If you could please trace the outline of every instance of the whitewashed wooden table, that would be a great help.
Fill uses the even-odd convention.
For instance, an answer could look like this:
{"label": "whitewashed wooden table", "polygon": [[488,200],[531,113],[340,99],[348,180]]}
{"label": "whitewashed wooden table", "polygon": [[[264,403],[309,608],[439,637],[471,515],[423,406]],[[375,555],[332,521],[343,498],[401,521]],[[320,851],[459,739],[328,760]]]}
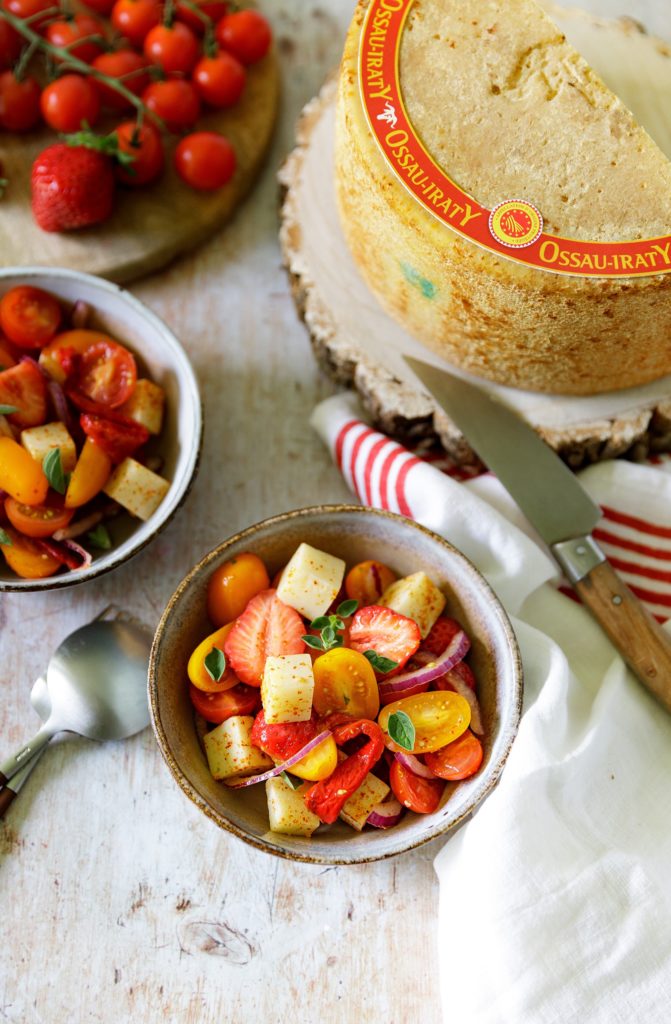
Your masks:
{"label": "whitewashed wooden table", "polygon": [[[251,1022],[402,1024],[418,1016],[427,1024],[440,1021],[436,935],[437,888],[432,866],[436,843],[390,862],[351,868],[310,867],[274,859],[219,831],[188,802],[172,782],[149,730],[130,741],[102,746],[75,740],[60,742],[47,752],[0,828],[0,874],[3,896],[2,952],[0,956],[0,1020],[24,1024]],[[283,111],[272,156],[258,188],[230,227],[197,252],[133,289],[169,323],[190,353],[202,386],[207,417],[204,456],[198,480],[183,511],[159,540],[122,569],[87,587],[46,595],[9,595],[0,597],[0,734],[3,749],[11,750],[32,730],[36,720],[28,702],[30,687],[61,638],[113,601],[153,626],[182,574],[206,551],[244,525],[290,508],[350,497],[307,421],[312,407],[331,390],[313,365],[306,335],[295,314],[278,249],[276,169],[292,145],[294,118],[337,62],[353,0],[263,0],[277,31],[284,75]],[[583,0],[583,7],[608,16],[628,13],[671,38],[667,0]]]}

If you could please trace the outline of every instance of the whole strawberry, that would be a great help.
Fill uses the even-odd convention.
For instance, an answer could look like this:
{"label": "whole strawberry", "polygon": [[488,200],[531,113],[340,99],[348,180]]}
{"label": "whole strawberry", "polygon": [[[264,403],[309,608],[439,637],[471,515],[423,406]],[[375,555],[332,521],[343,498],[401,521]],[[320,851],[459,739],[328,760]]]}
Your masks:
{"label": "whole strawberry", "polygon": [[32,210],[37,223],[44,231],[57,232],[78,229],[102,222],[111,215],[113,204],[115,183],[112,161],[102,153],[80,145],[73,146],[65,143],[57,143],[44,150],[34,161],[31,174]]}

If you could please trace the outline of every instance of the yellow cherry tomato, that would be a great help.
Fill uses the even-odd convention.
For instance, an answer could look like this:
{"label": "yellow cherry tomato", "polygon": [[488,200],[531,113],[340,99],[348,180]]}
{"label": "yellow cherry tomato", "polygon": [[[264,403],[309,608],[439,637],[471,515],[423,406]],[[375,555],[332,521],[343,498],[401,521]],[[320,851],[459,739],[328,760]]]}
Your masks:
{"label": "yellow cherry tomato", "polygon": [[66,368],[69,360],[74,355],[83,355],[85,351],[93,345],[102,341],[107,342],[111,340],[109,335],[96,331],[85,329],[74,329],[59,334],[47,345],[42,350],[39,357],[39,363],[49,374],[53,379],[62,384],[66,381],[68,374]]}
{"label": "yellow cherry tomato", "polygon": [[[379,716],[379,725],[387,735],[389,718],[396,712],[404,712],[410,719],[415,729],[415,742],[411,754],[423,754],[435,751],[455,740],[465,732],[469,725],[471,716],[470,706],[464,698],[452,691],[437,691],[422,693],[407,697],[385,706]],[[397,745],[388,734],[385,738],[385,744],[390,750],[399,751],[405,749]]]}
{"label": "yellow cherry tomato", "polygon": [[345,579],[345,591],[348,598],[357,600],[360,607],[377,604],[383,593],[398,577],[391,569],[384,564],[373,560],[369,560],[357,564],[350,570]]}
{"label": "yellow cherry tomato", "polygon": [[207,636],[195,649],[190,657],[187,668],[187,673],[191,682],[200,690],[210,693],[223,692],[237,685],[239,680],[231,668],[227,665],[223,675],[218,681],[214,680],[205,667],[205,660],[213,649],[218,648],[223,654],[225,639],[235,623],[230,623]]}
{"label": "yellow cherry tomato", "polygon": [[11,438],[3,436],[0,440],[0,489],[4,490],[19,503],[31,506],[44,504],[47,494],[49,485],[40,465],[24,448]]}
{"label": "yellow cherry tomato", "polygon": [[357,718],[375,719],[380,707],[379,691],[375,673],[369,661],[362,653],[344,647],[332,649],[318,657],[313,664],[314,683],[313,704],[318,715],[324,716],[334,712],[344,711]]}
{"label": "yellow cherry tomato", "polygon": [[66,508],[77,508],[87,503],[101,491],[110,476],[112,468],[112,462],[105,453],[91,438],[87,437],[70,479],[64,502]]}
{"label": "yellow cherry tomato", "polygon": [[39,579],[51,576],[59,569],[62,563],[51,555],[46,552],[31,539],[23,536],[13,530],[4,528],[11,540],[11,545],[0,544],[1,549],[7,563],[19,577],[30,579]]}
{"label": "yellow cherry tomato", "polygon": [[290,768],[290,772],[305,780],[315,782],[329,777],[336,768],[338,761],[338,749],[332,735],[323,741],[302,759]]}
{"label": "yellow cherry tomato", "polygon": [[219,567],[211,576],[208,584],[207,599],[208,614],[214,626],[221,626],[231,622],[242,614],[250,600],[263,590],[269,589],[270,581],[265,565],[259,557],[251,553],[242,553]]}

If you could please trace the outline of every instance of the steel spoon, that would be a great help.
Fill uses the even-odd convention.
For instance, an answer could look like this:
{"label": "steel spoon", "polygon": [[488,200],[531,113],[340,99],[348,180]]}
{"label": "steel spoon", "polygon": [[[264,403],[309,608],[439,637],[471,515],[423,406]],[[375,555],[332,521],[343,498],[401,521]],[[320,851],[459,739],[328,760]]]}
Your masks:
{"label": "steel spoon", "polygon": [[[11,783],[0,788],[0,820],[3,817],[43,754],[43,750],[26,762],[12,778]],[[31,705],[38,714],[43,722],[48,719],[51,709],[51,702],[45,677],[40,675],[33,685],[30,696]]]}
{"label": "steel spoon", "polygon": [[65,639],[50,660],[45,676],[51,708],[48,718],[32,740],[0,765],[0,783],[5,784],[58,733],[68,731],[99,741],[125,738],[145,728],[149,722],[146,688],[146,681],[151,638],[148,632],[135,624],[120,620],[92,622],[80,628]]}

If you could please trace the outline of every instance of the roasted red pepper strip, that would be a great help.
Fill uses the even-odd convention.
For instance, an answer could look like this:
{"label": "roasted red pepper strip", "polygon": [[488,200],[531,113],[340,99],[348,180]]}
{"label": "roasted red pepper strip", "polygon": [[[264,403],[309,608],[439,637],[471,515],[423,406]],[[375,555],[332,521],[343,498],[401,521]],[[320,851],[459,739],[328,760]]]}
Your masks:
{"label": "roasted red pepper strip", "polygon": [[369,736],[369,741],[363,748],[340,763],[329,778],[316,783],[305,793],[305,803],[307,808],[319,817],[322,822],[331,823],[335,821],[347,800],[359,787],[366,776],[380,758],[384,750],[384,739],[382,731],[377,724],[369,720],[363,719],[352,721],[334,728],[333,733],[336,743],[340,745],[360,735]]}

